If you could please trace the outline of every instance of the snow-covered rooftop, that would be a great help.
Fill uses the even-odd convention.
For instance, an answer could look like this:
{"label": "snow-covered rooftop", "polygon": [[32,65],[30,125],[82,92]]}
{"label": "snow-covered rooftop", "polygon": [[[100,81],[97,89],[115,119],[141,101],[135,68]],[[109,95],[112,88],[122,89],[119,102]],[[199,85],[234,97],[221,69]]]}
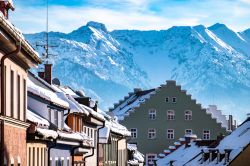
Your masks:
{"label": "snow-covered rooftop", "polygon": [[50,125],[50,123],[45,119],[40,116],[39,116],[31,111],[29,110],[27,110],[27,115],[26,113],[27,119],[28,120],[32,122],[37,124],[37,126],[48,128]]}
{"label": "snow-covered rooftop", "polygon": [[[50,101],[55,104],[61,106],[68,108],[70,104],[60,98],[58,96],[56,92],[52,90],[52,87],[48,88],[45,88],[50,86],[41,79],[33,74],[29,74],[28,81],[27,80],[28,91],[33,93],[49,101]],[[39,80],[39,84],[38,82]],[[42,86],[43,85],[45,86]]]}
{"label": "snow-covered rooftop", "polygon": [[137,150],[137,145],[135,144],[127,144],[127,149],[130,151],[134,151],[133,156],[133,160],[129,160],[128,163],[131,165],[138,165],[139,163],[143,163],[144,161],[144,155]]}
{"label": "snow-covered rooftop", "polygon": [[165,157],[157,161],[157,165],[163,166],[164,165],[170,165],[170,161],[174,161],[174,165],[180,166],[178,165],[183,165],[194,157],[198,154],[201,153],[202,148],[205,148],[201,146],[197,146],[195,142],[191,142],[189,147],[185,147],[185,145],[183,145],[177,149],[173,152],[169,154]]}
{"label": "snow-covered rooftop", "polygon": [[[245,147],[249,145],[250,141],[250,118],[249,118],[244,122],[229,135],[227,136],[222,140],[221,141],[217,147],[213,148],[204,148],[203,151],[205,151],[209,152],[209,150],[212,150],[217,151],[222,154],[225,154],[226,151],[230,152],[229,155],[229,161],[231,161],[237,157],[243,150]],[[206,161],[202,163],[201,164],[200,160],[202,157],[202,155],[199,155],[187,164],[188,165],[215,165],[215,164],[219,166],[225,165],[225,160],[220,161],[222,162],[217,163],[217,160],[210,161]]]}
{"label": "snow-covered rooftop", "polygon": [[134,94],[130,95],[130,97],[124,101],[113,110],[112,111],[114,115],[118,117],[119,120],[123,120],[125,116],[128,116],[131,110],[132,111],[135,107],[139,107],[141,103],[145,102],[146,99],[150,98],[151,95],[155,93],[155,89],[151,89],[149,90],[134,92]]}

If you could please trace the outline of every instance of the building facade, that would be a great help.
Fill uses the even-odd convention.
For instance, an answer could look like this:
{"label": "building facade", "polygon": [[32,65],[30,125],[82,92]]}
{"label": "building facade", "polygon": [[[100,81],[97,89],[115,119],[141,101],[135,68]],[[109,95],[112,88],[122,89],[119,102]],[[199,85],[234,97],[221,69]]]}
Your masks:
{"label": "building facade", "polygon": [[167,81],[167,84],[159,86],[159,88],[143,91],[139,89],[135,89],[134,93],[131,93],[118,103],[116,103],[111,111],[114,115],[118,116],[120,123],[127,127],[131,132],[132,138],[129,142],[137,145],[139,150],[146,156],[146,164],[153,159],[167,147],[174,144],[175,141],[187,134],[196,134],[200,138],[205,140],[216,139],[219,134],[227,134],[227,130],[218,123],[216,119],[212,118],[210,114],[206,113],[206,109],[202,109],[201,104],[197,104],[196,100],[192,99],[191,95],[187,94],[185,90],[182,90],[180,86],[176,85],[175,81]]}
{"label": "building facade", "polygon": [[0,133],[1,137],[0,160],[0,165],[26,165],[26,129],[30,126],[26,122],[26,113],[27,91],[27,72],[29,68],[34,67],[40,62],[38,55],[30,45],[26,41],[20,31],[13,25],[8,21],[8,9],[14,9],[12,1],[0,1],[0,47],[1,69],[1,103],[0,118],[1,128]]}

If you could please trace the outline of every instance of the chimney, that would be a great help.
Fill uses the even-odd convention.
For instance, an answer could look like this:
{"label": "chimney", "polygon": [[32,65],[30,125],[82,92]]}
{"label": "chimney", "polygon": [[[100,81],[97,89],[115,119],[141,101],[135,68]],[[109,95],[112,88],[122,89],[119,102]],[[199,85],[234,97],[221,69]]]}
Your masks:
{"label": "chimney", "polygon": [[39,71],[38,74],[39,77],[44,80],[45,73],[43,72],[45,71]]}
{"label": "chimney", "polygon": [[232,131],[233,129],[233,116],[231,115],[229,115],[228,125],[228,129]]}
{"label": "chimney", "polygon": [[48,83],[51,84],[52,82],[52,64],[47,64],[43,65],[45,66],[44,76],[44,80]]}
{"label": "chimney", "polygon": [[12,1],[8,0],[3,0],[5,1],[1,0],[0,3],[0,10],[3,14],[6,19],[8,19],[9,8],[10,9],[13,11],[14,11],[14,7]]}

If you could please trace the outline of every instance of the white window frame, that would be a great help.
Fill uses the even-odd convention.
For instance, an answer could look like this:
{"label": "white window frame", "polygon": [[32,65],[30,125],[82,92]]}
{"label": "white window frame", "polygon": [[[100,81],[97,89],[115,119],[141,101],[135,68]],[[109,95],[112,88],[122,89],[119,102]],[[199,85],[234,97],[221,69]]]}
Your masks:
{"label": "white window frame", "polygon": [[175,120],[175,111],[173,110],[167,110],[167,120]]}
{"label": "white window frame", "polygon": [[175,133],[174,129],[167,129],[167,139],[172,139],[170,140],[174,139],[175,135]]}
{"label": "white window frame", "polygon": [[149,109],[149,120],[155,120],[156,118],[156,109]]}
{"label": "white window frame", "polygon": [[[137,138],[137,128],[132,128],[130,129],[131,135],[132,140],[133,139]],[[131,131],[134,130],[136,131]]]}
{"label": "white window frame", "polygon": [[[185,129],[185,135],[191,135],[193,133],[192,130],[192,129]],[[188,130],[192,131],[190,132],[188,132]]]}
{"label": "white window frame", "polygon": [[[172,97],[172,103],[177,103],[177,97]],[[175,98],[175,102],[174,100]]]}
{"label": "white window frame", "polygon": [[190,110],[185,110],[184,115],[185,120],[187,121],[192,120],[192,111]]}
{"label": "white window frame", "polygon": [[[149,163],[149,161],[153,161],[153,159],[157,157],[157,154],[153,154],[149,153],[150,154],[146,154],[146,165],[150,164]],[[150,159],[149,160],[149,158],[150,158]],[[151,160],[151,158],[152,158],[152,159]]]}
{"label": "white window frame", "polygon": [[149,128],[148,131],[148,139],[156,139],[156,129],[154,128]]}
{"label": "white window frame", "polygon": [[[210,130],[203,130],[203,140],[210,140],[211,138],[211,134]],[[208,132],[207,133],[207,131],[208,131]]]}

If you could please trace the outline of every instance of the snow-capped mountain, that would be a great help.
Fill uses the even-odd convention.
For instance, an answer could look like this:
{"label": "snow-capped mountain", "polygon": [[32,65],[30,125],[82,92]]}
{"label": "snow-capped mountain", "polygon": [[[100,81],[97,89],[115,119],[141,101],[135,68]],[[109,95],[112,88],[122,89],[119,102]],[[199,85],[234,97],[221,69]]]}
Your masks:
{"label": "snow-capped mountain", "polygon": [[[50,50],[50,61],[54,64],[53,69],[53,77],[58,77],[63,85],[68,85],[75,89],[82,89],[89,95],[98,100],[103,109],[107,110],[110,105],[129,91],[135,87],[149,87],[147,74],[140,69],[134,62],[132,54],[126,50],[121,48],[120,44],[109,34],[103,24],[94,22],[89,22],[88,24],[68,34],[53,32],[49,32]],[[35,45],[40,45],[44,44],[45,36],[45,32],[34,34],[27,34],[26,37],[37,50],[41,55],[43,51],[43,48]]]}
{"label": "snow-capped mountain", "polygon": [[[227,114],[232,114],[237,118],[244,119],[249,107],[248,105],[250,98],[250,29],[242,32],[235,32],[223,24],[216,24],[210,27],[206,27],[202,25],[194,26],[176,26],[166,30],[156,31],[118,30],[109,32],[103,24],[90,21],[87,25],[67,34],[55,32],[49,32],[50,44],[57,46],[50,49],[52,54],[57,54],[50,59],[54,64],[54,76],[59,78],[63,84],[67,84],[77,89],[82,88],[90,94],[98,94],[98,98],[101,102],[102,106],[106,108],[124,96],[135,87],[149,88],[149,86],[156,87],[163,83],[168,79],[174,79],[186,89],[200,102],[205,106],[209,104],[215,104]],[[44,33],[25,35],[34,47],[36,42],[44,40]],[[41,52],[41,48],[37,51]]]}

